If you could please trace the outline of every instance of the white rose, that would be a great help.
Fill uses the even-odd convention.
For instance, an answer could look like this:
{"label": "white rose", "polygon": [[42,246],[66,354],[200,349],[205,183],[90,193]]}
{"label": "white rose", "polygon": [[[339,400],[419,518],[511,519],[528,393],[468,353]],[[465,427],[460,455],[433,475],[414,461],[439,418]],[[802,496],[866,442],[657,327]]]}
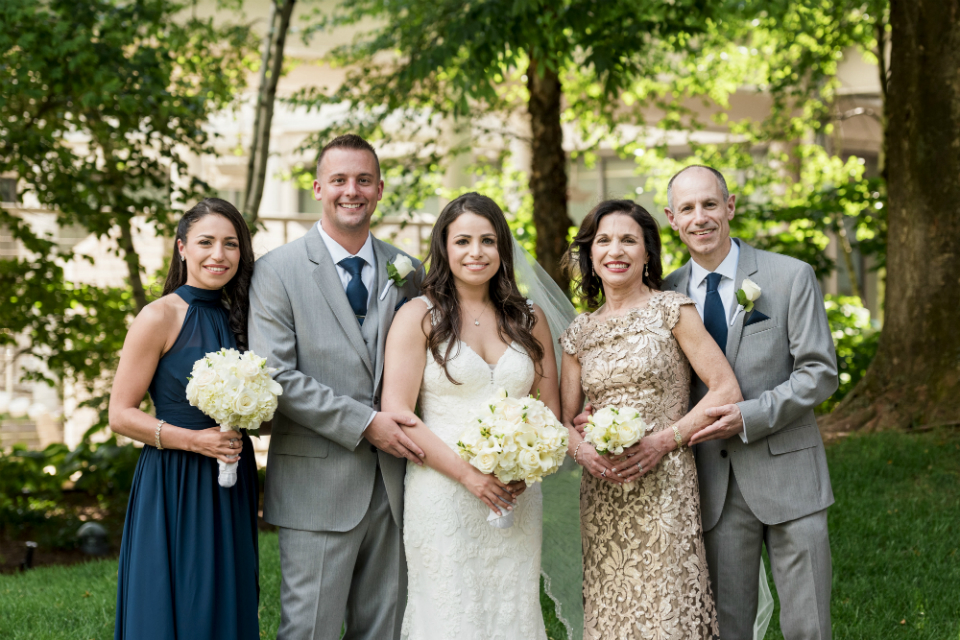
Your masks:
{"label": "white rose", "polygon": [[393,264],[400,278],[405,278],[408,274],[414,270],[413,264],[409,257],[401,254],[395,258]]}
{"label": "white rose", "polygon": [[209,367],[204,367],[195,372],[190,384],[199,390],[217,381],[218,377],[216,369]]}
{"label": "white rose", "polygon": [[238,377],[245,380],[250,380],[258,376],[262,369],[255,363],[245,359],[239,362],[235,368]]}
{"label": "white rose", "polygon": [[519,400],[512,398],[506,398],[502,403],[502,414],[504,419],[515,422],[520,421],[524,411],[523,405]]}
{"label": "white rose", "polygon": [[641,432],[640,421],[634,420],[621,423],[617,428],[617,437],[621,444],[625,446],[632,446],[640,438]]}
{"label": "white rose", "polygon": [[749,279],[744,279],[741,286],[747,300],[754,303],[761,295],[761,287]]}
{"label": "white rose", "polygon": [[599,428],[605,430],[609,428],[614,423],[616,416],[609,407],[598,411],[591,416],[591,422]]}
{"label": "white rose", "polygon": [[540,435],[542,448],[545,450],[550,451],[554,450],[561,446],[562,442],[562,435],[559,429],[551,426],[545,426]]}
{"label": "white rose", "polygon": [[519,466],[525,471],[529,473],[540,468],[540,455],[536,450],[524,449],[519,456]]}
{"label": "white rose", "polygon": [[499,458],[496,452],[486,451],[478,454],[470,463],[482,473],[487,474],[491,474],[497,466]]}
{"label": "white rose", "polygon": [[618,410],[617,419],[620,421],[628,421],[633,420],[639,416],[639,412],[635,409],[631,407],[625,407]]}
{"label": "white rose", "polygon": [[258,397],[254,392],[249,389],[243,388],[237,394],[233,401],[232,410],[242,416],[250,415],[256,411],[258,407]]}

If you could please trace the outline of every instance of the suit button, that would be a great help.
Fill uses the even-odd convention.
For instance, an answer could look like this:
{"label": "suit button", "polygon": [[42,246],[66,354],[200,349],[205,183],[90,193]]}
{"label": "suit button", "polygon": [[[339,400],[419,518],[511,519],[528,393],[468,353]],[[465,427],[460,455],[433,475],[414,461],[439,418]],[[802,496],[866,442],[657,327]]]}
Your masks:
{"label": "suit button", "polygon": [[370,445],[370,450],[375,453],[377,452],[377,448],[373,445]]}
{"label": "suit button", "polygon": [[722,458],[726,458],[728,455],[728,454],[727,450],[722,450],[721,449],[720,454]]}
{"label": "suit button", "polygon": [[379,396],[375,396],[374,399],[374,404],[380,405],[380,398]]}

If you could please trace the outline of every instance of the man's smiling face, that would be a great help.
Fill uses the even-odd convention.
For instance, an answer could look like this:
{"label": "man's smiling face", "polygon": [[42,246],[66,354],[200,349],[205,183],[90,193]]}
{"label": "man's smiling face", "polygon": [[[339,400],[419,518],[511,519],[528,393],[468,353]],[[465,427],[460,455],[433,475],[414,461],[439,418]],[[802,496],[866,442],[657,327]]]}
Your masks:
{"label": "man's smiling face", "polygon": [[318,174],[313,186],[315,199],[321,202],[325,229],[329,225],[345,234],[351,234],[369,228],[370,220],[382,196],[384,183],[380,178],[378,163],[373,155],[365,150],[342,148],[332,148],[325,153],[319,167]]}
{"label": "man's smiling face", "polygon": [[718,179],[707,169],[695,167],[685,171],[675,178],[672,188],[672,208],[666,208],[666,214],[672,228],[679,233],[681,239],[697,262],[705,267],[718,265],[726,255],[730,244],[730,223],[735,213],[735,194],[724,199]]}

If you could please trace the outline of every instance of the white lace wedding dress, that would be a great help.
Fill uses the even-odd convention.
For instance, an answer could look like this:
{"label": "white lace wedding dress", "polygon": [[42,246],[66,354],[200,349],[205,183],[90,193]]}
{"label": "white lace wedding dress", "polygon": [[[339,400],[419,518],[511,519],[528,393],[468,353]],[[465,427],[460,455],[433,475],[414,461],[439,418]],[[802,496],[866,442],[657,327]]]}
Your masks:
{"label": "white lace wedding dress", "polygon": [[[401,637],[406,640],[546,640],[546,635],[539,600],[539,584],[542,526],[542,496],[539,484],[528,488],[518,499],[512,528],[500,529],[487,523],[488,507],[460,484],[431,469],[409,463],[405,483],[404,538],[408,572],[408,596]],[[420,394],[420,403],[425,424],[453,449],[464,429],[465,423],[501,387],[512,396],[521,398],[530,392],[534,378],[534,363],[516,343],[492,366],[462,341],[448,365],[449,372],[461,385],[453,385],[428,351]]]}

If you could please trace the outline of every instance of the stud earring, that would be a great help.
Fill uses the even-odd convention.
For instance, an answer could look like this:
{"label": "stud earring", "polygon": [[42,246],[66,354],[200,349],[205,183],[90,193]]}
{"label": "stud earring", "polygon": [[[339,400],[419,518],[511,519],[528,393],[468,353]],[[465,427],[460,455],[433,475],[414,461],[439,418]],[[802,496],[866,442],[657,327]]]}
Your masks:
{"label": "stud earring", "polygon": [[184,262],[185,262],[185,257],[182,253],[180,256],[181,257],[181,261]]}

